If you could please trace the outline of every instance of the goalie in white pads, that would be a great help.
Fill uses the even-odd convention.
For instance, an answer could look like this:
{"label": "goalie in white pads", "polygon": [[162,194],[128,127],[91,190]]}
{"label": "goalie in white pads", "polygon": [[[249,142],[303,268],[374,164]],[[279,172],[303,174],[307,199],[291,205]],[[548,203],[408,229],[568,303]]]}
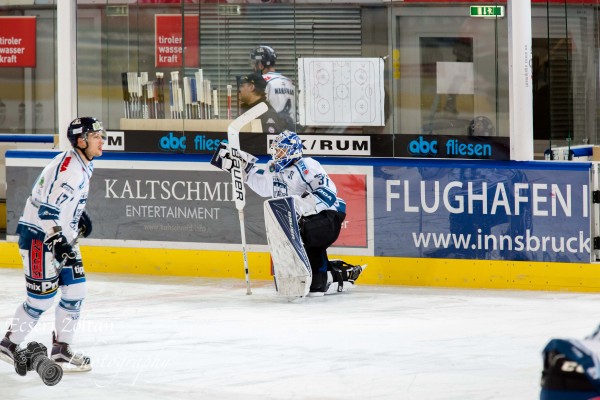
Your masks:
{"label": "goalie in white pads", "polygon": [[[291,196],[294,202],[294,208],[299,218],[298,226],[304,247],[312,272],[312,279],[310,285],[310,294],[319,295],[339,292],[351,289],[364,268],[360,266],[353,266],[340,261],[329,261],[326,250],[338,239],[342,223],[345,218],[346,204],[342,199],[337,197],[337,188],[318,161],[308,157],[302,157],[302,141],[296,133],[286,130],[279,134],[272,143],[270,149],[273,158],[264,169],[254,165],[256,158],[246,153],[242,154],[242,158],[245,163],[245,180],[247,185],[260,196],[276,198]],[[212,163],[228,171],[227,166],[231,164],[228,147],[224,147],[217,151]],[[272,251],[276,279],[278,275],[278,268],[289,264],[288,260],[278,259],[280,253]],[[303,269],[303,265],[298,265],[297,270]]]}
{"label": "goalie in white pads", "polygon": [[71,345],[79,318],[81,305],[86,295],[86,279],[79,248],[75,241],[79,234],[86,237],[91,233],[92,223],[85,210],[93,168],[92,158],[101,156],[106,135],[101,122],[91,117],[83,117],[72,120],[67,131],[67,136],[73,148],[59,154],[46,166],[38,177],[19,221],[17,229],[19,250],[23,261],[27,294],[26,300],[18,306],[13,319],[5,336],[0,343],[0,357],[6,361],[14,360],[18,347],[37,323],[42,314],[52,306],[59,288],[62,295],[56,308],[55,323],[56,330],[52,337],[51,359],[62,365],[64,370],[86,371],[91,369],[89,358],[72,350]]}

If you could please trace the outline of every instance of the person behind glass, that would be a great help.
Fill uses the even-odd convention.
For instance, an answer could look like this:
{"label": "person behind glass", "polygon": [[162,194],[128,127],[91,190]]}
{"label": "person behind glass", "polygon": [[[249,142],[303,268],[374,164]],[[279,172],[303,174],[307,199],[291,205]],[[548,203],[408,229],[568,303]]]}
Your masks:
{"label": "person behind glass", "polygon": [[267,84],[261,74],[257,72],[244,76],[240,80],[240,96],[242,112],[246,111],[258,104],[263,103],[267,104],[268,108],[267,112],[260,116],[263,133],[275,134],[281,132],[284,128],[284,123],[266,98],[265,91]]}
{"label": "person behind glass", "polygon": [[30,196],[27,200],[17,228],[19,250],[22,258],[25,276],[27,297],[24,302],[18,306],[8,330],[0,343],[0,352],[3,358],[14,359],[14,354],[36,324],[43,313],[53,305],[55,297],[60,288],[61,296],[55,312],[55,330],[52,336],[51,358],[65,368],[86,371],[91,369],[90,358],[72,351],[71,345],[80,315],[81,306],[87,292],[85,275],[81,255],[76,240],[79,236],[88,237],[92,230],[92,222],[85,210],[93,168],[93,159],[102,155],[106,134],[101,122],[94,117],[82,117],[71,121],[66,134],[72,148],[55,156],[37,178]]}
{"label": "person behind glass", "polygon": [[260,72],[267,83],[265,91],[267,99],[285,123],[286,129],[295,131],[296,111],[295,86],[291,79],[288,78],[276,71],[275,67],[277,56],[273,48],[265,45],[261,45],[251,51],[250,57],[251,59],[251,65],[255,72]]}

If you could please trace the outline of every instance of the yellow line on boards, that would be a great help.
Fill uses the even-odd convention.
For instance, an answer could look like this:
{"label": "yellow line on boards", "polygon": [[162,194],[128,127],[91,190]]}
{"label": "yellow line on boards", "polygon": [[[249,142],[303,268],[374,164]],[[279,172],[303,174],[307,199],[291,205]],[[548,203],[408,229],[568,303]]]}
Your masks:
{"label": "yellow line on boards", "polygon": [[[342,256],[331,254],[330,258],[339,258],[351,264],[368,264],[358,283],[366,284],[438,287],[537,290],[589,292],[600,292],[600,266],[596,264],[559,263],[493,260],[475,260]],[[89,272],[183,276],[244,279],[242,252],[222,251],[166,249],[130,248],[93,246],[81,246],[85,269]],[[249,252],[248,260],[251,279],[271,280],[269,253]],[[16,242],[0,242],[0,268],[22,268],[21,261]]]}

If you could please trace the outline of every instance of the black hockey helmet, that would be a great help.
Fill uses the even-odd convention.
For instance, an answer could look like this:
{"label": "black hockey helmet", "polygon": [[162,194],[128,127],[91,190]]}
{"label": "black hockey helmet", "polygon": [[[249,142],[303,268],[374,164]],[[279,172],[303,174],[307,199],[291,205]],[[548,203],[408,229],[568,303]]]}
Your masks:
{"label": "black hockey helmet", "polygon": [[270,67],[275,65],[277,57],[275,52],[273,48],[265,45],[261,45],[253,50],[250,55],[251,60],[253,64],[260,62],[265,67]]}
{"label": "black hockey helmet", "polygon": [[92,132],[101,132],[104,138],[106,134],[101,121],[93,117],[81,117],[73,120],[70,124],[67,131],[67,136],[72,146],[75,148],[77,147],[77,140],[79,136],[83,137],[87,142],[87,135]]}

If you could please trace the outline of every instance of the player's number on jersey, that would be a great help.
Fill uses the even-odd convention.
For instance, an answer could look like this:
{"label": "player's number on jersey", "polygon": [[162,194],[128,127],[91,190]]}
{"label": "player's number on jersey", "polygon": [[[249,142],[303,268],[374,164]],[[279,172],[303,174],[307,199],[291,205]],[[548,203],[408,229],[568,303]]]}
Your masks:
{"label": "player's number on jersey", "polygon": [[57,199],[56,204],[57,205],[59,206],[67,200],[69,199],[69,196],[67,194],[63,193],[61,193]]}
{"label": "player's number on jersey", "polygon": [[319,185],[323,186],[324,185],[328,187],[329,187],[329,181],[328,177],[321,175],[319,181]]}

